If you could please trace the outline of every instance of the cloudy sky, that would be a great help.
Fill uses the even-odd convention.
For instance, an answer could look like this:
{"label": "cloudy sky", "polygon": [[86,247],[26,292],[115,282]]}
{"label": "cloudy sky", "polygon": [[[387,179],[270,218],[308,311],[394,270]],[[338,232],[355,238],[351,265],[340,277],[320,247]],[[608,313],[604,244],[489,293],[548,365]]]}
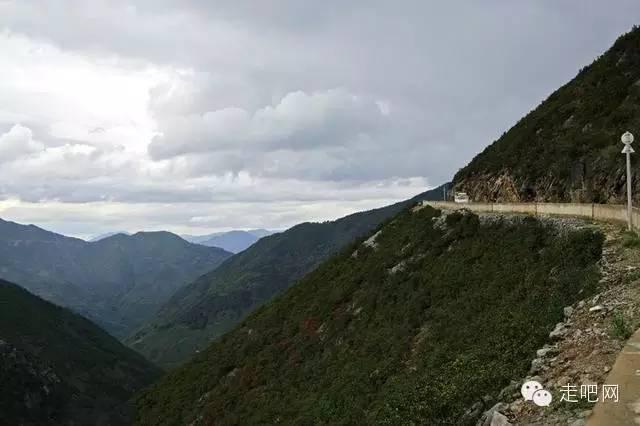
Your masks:
{"label": "cloudy sky", "polygon": [[267,0],[261,1],[151,0],[0,0],[0,217],[82,237],[115,230],[167,230],[195,234],[235,228],[285,228],[305,220],[325,220],[404,199],[442,183],[479,151],[611,45],[615,38],[640,22],[640,4],[637,0],[435,1],[337,1]]}

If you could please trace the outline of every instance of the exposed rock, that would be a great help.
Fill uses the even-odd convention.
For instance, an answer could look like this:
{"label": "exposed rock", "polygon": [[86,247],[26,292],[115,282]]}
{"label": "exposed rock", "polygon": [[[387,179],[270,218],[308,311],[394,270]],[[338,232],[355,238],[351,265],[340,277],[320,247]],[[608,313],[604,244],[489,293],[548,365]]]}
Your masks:
{"label": "exposed rock", "polygon": [[566,120],[565,121],[562,126],[565,130],[566,129],[572,126],[575,118],[574,115],[572,115]]}
{"label": "exposed rock", "polygon": [[530,373],[534,373],[539,372],[544,364],[544,361],[540,358],[536,358],[532,360],[530,369]]}
{"label": "exposed rock", "polygon": [[[478,426],[489,426],[494,425],[493,420],[496,414],[496,413],[504,417],[499,411],[505,411],[510,407],[507,403],[499,402],[492,406],[489,410],[485,411],[480,419],[477,423]],[[496,421],[500,421],[499,415]]]}
{"label": "exposed rock", "polygon": [[508,420],[506,416],[499,412],[494,412],[490,423],[490,426],[510,426],[511,424]]}
{"label": "exposed rock", "polygon": [[434,229],[442,230],[446,230],[446,217],[449,213],[449,211],[443,210],[441,215],[437,217],[432,218],[433,224]]}
{"label": "exposed rock", "polygon": [[370,247],[375,249],[377,246],[376,240],[379,235],[380,235],[382,231],[380,230],[363,242],[363,245],[367,247]]}
{"label": "exposed rock", "polygon": [[561,322],[557,323],[553,331],[549,334],[549,338],[554,339],[558,339],[567,334],[568,330],[565,324],[566,323]]}
{"label": "exposed rock", "polygon": [[564,316],[568,319],[572,314],[574,310],[571,306],[568,306],[563,309]]}
{"label": "exposed rock", "polygon": [[396,265],[392,267],[389,271],[389,272],[391,275],[404,271],[404,270],[406,266],[406,262],[404,260],[402,261],[401,261]]}
{"label": "exposed rock", "polygon": [[557,348],[556,348],[552,346],[544,345],[546,346],[536,351],[536,355],[538,358],[542,358],[550,354],[554,354],[557,353]]}

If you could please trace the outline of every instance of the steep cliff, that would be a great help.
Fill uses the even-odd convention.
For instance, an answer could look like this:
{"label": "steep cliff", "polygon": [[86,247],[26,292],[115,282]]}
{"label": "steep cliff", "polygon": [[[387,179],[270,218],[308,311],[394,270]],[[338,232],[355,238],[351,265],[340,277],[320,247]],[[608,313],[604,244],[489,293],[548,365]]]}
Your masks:
{"label": "steep cliff", "polygon": [[[589,66],[582,69],[574,79],[559,89],[477,156],[454,176],[455,190],[467,192],[473,201],[563,201],[609,203],[623,202],[626,191],[625,164],[619,136],[626,130],[640,134],[640,30],[635,28],[630,32],[620,37],[610,49]],[[640,179],[637,175],[632,181],[636,201],[640,201]]]}

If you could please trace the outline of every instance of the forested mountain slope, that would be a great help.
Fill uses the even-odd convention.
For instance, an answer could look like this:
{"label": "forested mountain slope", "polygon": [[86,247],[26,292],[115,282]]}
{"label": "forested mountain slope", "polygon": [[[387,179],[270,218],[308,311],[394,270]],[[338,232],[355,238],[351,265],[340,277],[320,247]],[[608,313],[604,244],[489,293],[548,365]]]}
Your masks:
{"label": "forested mountain slope", "polygon": [[[597,266],[603,243],[602,234],[592,228],[564,229],[534,218],[521,218],[481,220],[471,213],[452,213],[446,216],[428,206],[415,212],[405,210],[365,241],[353,244],[293,285],[287,292],[254,312],[239,325],[185,365],[171,372],[137,398],[137,425],[218,424],[475,424],[475,418],[464,417],[465,410],[487,395],[494,397],[511,380],[519,380],[527,374],[531,360],[553,327],[563,316],[563,307],[592,294],[599,279]],[[491,398],[482,404],[492,404]]]}
{"label": "forested mountain slope", "polygon": [[443,195],[442,186],[421,194],[409,200],[385,207],[350,215],[335,221],[320,223],[303,223],[284,232],[262,238],[246,250],[234,256],[219,267],[178,291],[161,310],[156,318],[129,338],[127,342],[150,359],[161,365],[171,366],[182,362],[199,350],[205,348],[211,340],[229,330],[254,309],[284,291],[293,283],[346,245],[368,233],[382,222],[408,206],[425,199],[441,199]]}
{"label": "forested mountain slope", "polygon": [[177,289],[216,267],[232,254],[221,249],[192,244],[169,232],[142,232],[131,236],[119,234],[91,243],[49,232],[32,225],[27,226],[0,220],[0,278],[19,283],[30,291],[48,300],[83,314],[99,324],[113,334],[123,336],[149,318]]}
{"label": "forested mountain slope", "polygon": [[[574,79],[556,91],[456,174],[453,181],[457,190],[467,192],[474,201],[563,201],[613,203],[625,201],[625,165],[620,135],[628,130],[640,136],[640,29],[634,28],[631,32],[619,38],[609,50],[590,65],[582,69]],[[640,175],[634,173],[633,190],[636,202],[640,201]],[[633,159],[635,165],[638,160],[636,154]]]}
{"label": "forested mountain slope", "polygon": [[125,346],[88,320],[63,308],[45,301],[14,284],[0,280],[0,425],[125,425],[131,422],[131,408],[128,402],[134,392],[149,384],[160,376],[159,369]]}

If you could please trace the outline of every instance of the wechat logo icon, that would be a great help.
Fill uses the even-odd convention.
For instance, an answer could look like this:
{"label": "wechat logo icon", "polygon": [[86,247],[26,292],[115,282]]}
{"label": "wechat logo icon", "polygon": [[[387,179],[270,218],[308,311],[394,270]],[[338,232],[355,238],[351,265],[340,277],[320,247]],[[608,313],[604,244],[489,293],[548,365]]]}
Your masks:
{"label": "wechat logo icon", "polygon": [[531,401],[537,405],[541,407],[545,407],[550,405],[552,400],[552,396],[550,392],[544,389],[540,383],[536,381],[527,381],[522,385],[521,389],[521,393],[523,397],[526,401]]}

